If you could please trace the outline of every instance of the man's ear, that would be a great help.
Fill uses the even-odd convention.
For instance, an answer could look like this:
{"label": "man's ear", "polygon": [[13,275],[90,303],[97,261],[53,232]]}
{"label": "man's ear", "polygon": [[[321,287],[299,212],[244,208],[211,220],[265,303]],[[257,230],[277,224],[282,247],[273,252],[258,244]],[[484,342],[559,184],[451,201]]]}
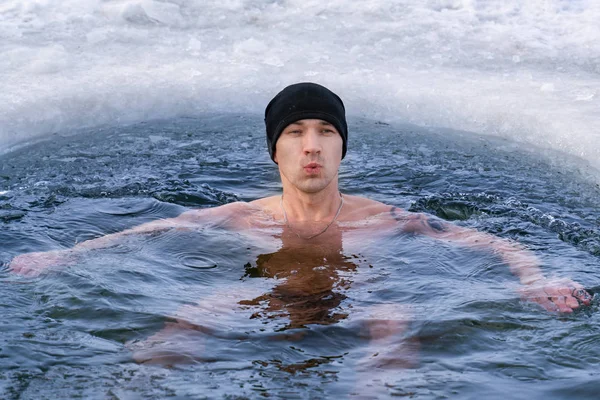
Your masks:
{"label": "man's ear", "polygon": [[278,164],[277,155],[276,151],[273,156],[273,159],[276,164]]}

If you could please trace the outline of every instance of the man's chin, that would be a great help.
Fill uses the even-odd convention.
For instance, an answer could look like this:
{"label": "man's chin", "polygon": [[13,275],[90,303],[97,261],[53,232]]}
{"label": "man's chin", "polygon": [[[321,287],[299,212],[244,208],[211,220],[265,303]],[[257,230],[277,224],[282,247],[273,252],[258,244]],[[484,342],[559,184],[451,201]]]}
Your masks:
{"label": "man's chin", "polygon": [[328,185],[322,178],[318,178],[314,177],[316,178],[308,179],[304,180],[301,184],[296,186],[303,192],[312,194],[320,192],[325,189]]}

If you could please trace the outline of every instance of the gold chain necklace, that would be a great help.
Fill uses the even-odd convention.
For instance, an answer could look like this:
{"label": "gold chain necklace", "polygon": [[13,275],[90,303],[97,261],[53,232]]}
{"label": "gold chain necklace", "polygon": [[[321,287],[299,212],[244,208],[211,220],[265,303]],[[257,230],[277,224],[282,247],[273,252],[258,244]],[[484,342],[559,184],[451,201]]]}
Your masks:
{"label": "gold chain necklace", "polygon": [[325,228],[319,232],[313,235],[306,237],[302,236],[290,226],[285,209],[283,205],[283,194],[281,195],[280,202],[280,206],[283,212],[285,225],[300,239],[308,240],[316,237],[326,232],[331,225],[335,222],[339,215],[342,209],[344,202],[344,198],[340,192],[340,204],[336,213],[334,217],[331,222],[329,222]]}

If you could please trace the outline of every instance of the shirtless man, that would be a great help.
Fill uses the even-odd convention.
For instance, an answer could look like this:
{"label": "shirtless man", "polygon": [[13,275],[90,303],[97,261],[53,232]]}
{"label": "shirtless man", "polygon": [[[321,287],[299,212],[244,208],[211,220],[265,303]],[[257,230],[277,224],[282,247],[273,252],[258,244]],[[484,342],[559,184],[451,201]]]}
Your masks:
{"label": "shirtless man", "polygon": [[[50,252],[25,254],[14,258],[9,267],[15,272],[34,276],[48,266],[60,264],[86,250],[107,247],[123,236],[173,228],[192,229],[211,224],[249,233],[275,229],[282,245],[280,251],[258,257],[256,274],[277,278],[286,278],[270,294],[237,303],[250,306],[266,301],[270,312],[283,311],[290,319],[290,328],[312,323],[335,323],[345,315],[332,313],[342,300],[330,295],[345,284],[339,273],[355,269],[356,265],[341,258],[342,236],[369,237],[399,231],[426,235],[440,240],[471,248],[486,249],[499,255],[521,282],[521,295],[551,311],[569,313],[581,306],[590,304],[592,298],[581,285],[568,279],[553,280],[545,278],[539,267],[540,262],[534,254],[515,242],[451,224],[424,214],[412,213],[362,197],[341,194],[338,187],[338,169],[347,149],[348,130],[342,100],[327,88],[313,83],[301,83],[285,87],[268,105],[265,112],[268,149],[272,159],[278,165],[284,194],[255,200],[249,203],[237,202],[214,208],[187,211],[177,217],[150,222],[125,231],[80,243],[71,249]],[[313,306],[335,299],[322,312],[308,311],[300,299],[316,295]],[[392,335],[390,325],[374,323],[370,335],[376,340]],[[322,273],[328,278],[323,280],[315,266],[328,260],[335,268]],[[309,265],[306,273],[296,273],[303,265]]]}

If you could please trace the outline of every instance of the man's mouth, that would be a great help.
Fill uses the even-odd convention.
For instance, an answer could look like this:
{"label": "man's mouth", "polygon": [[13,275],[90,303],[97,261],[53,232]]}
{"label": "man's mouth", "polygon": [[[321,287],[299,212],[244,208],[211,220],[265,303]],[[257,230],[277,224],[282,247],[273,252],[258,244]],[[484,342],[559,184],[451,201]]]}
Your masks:
{"label": "man's mouth", "polygon": [[303,167],[306,172],[310,174],[315,174],[319,172],[322,167],[321,165],[315,162],[311,162]]}

